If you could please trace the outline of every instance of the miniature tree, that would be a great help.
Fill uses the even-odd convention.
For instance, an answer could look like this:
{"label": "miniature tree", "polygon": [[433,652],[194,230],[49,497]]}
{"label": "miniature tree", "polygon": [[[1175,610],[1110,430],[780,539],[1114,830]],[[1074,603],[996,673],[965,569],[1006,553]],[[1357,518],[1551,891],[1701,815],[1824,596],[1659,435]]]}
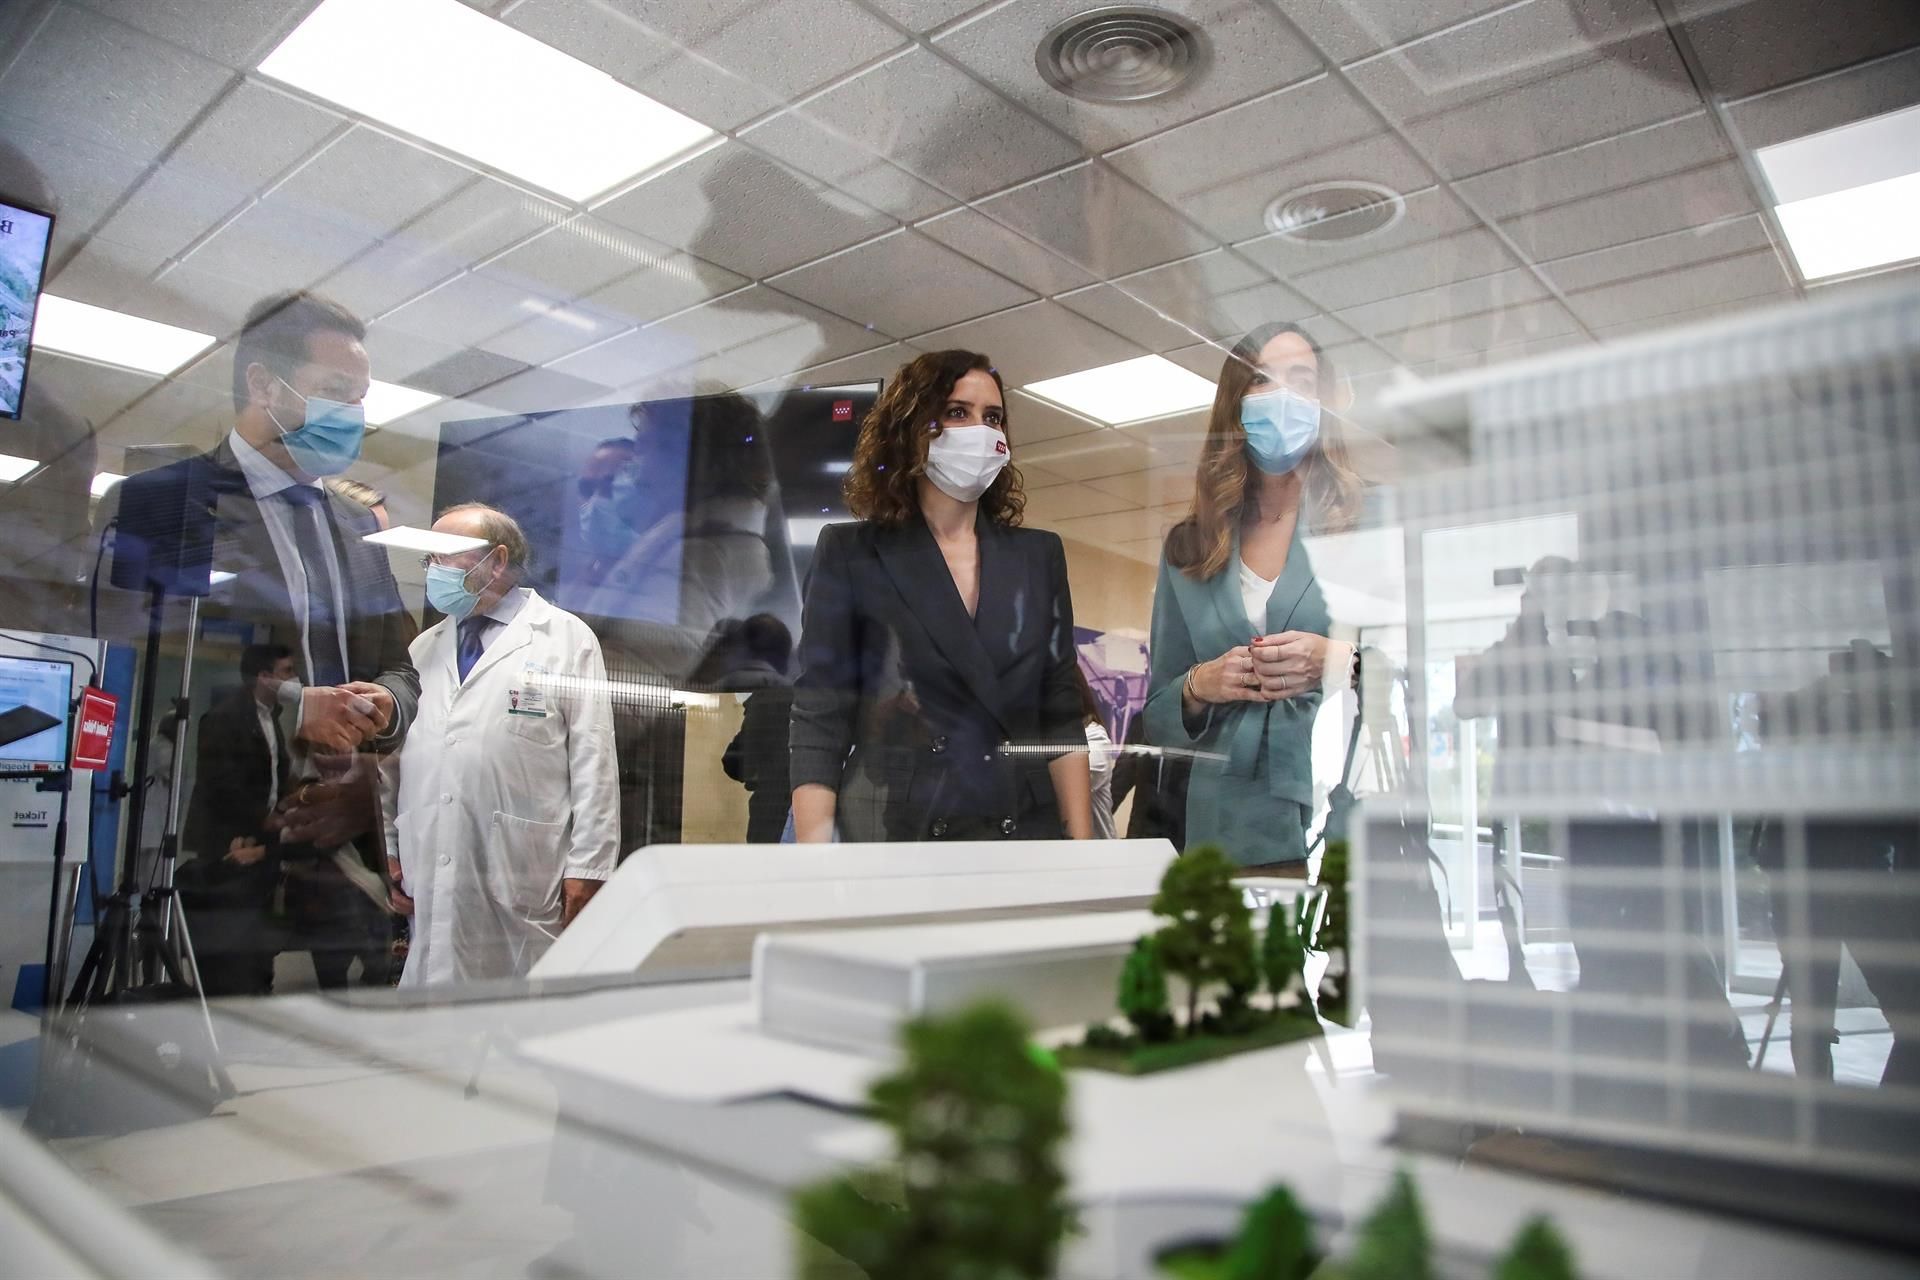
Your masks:
{"label": "miniature tree", "polygon": [[1004,1006],[986,1002],[947,1017],[917,1020],[904,1029],[905,1065],[873,1086],[869,1099],[878,1116],[896,1135],[899,1210],[862,1191],[858,1174],[801,1192],[795,1200],[795,1222],[802,1236],[798,1271],[808,1280],[862,1273],[869,1280],[946,1280],[990,1276],[1014,1280],[1042,1280],[1053,1275],[1059,1244],[1069,1222],[1057,1152],[1066,1134],[1065,1083],[1059,1072],[1030,1051],[1023,1021]]}
{"label": "miniature tree", "polygon": [[1169,1039],[1173,1030],[1173,1020],[1170,1014],[1166,976],[1151,936],[1138,939],[1120,974],[1117,1006],[1143,1042],[1156,1043]]}
{"label": "miniature tree", "polygon": [[1276,900],[1270,908],[1261,951],[1262,968],[1267,987],[1273,998],[1276,1009],[1286,1011],[1298,1008],[1307,999],[1304,972],[1306,957],[1304,932],[1307,915],[1306,898],[1304,893],[1291,904]]}
{"label": "miniature tree", "polygon": [[1250,918],[1240,889],[1232,881],[1234,866],[1217,847],[1205,846],[1187,852],[1169,865],[1151,909],[1170,921],[1155,936],[1155,948],[1166,971],[1184,978],[1188,984],[1186,1034],[1197,1034],[1199,1002],[1207,988],[1222,983],[1243,982],[1252,957]]}
{"label": "miniature tree", "polygon": [[1331,1274],[1341,1280],[1434,1280],[1430,1240],[1418,1195],[1409,1176],[1403,1171],[1397,1173],[1389,1192],[1361,1226],[1351,1254]]}
{"label": "miniature tree", "polygon": [[1312,1223],[1285,1185],[1278,1185],[1250,1207],[1245,1216],[1238,1237],[1224,1260],[1221,1280],[1308,1280],[1318,1262],[1314,1247]]}
{"label": "miniature tree", "polygon": [[1570,1249],[1560,1235],[1545,1218],[1536,1217],[1526,1224],[1498,1265],[1493,1280],[1575,1280],[1576,1274]]}

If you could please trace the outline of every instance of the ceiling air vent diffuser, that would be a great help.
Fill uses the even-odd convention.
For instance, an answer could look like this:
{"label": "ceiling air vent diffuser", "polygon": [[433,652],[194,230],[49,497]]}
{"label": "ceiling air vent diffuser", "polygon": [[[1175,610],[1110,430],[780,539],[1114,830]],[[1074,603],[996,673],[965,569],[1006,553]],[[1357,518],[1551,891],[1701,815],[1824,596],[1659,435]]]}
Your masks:
{"label": "ceiling air vent diffuser", "polygon": [[1060,23],[1044,36],[1035,54],[1038,71],[1051,87],[1082,100],[1105,103],[1130,103],[1146,101],[1174,93],[1197,77],[1209,61],[1209,47],[1205,36],[1180,16],[1155,7],[1116,6],[1089,10]]}
{"label": "ceiling air vent diffuser", "polygon": [[1405,212],[1404,199],[1397,193],[1379,184],[1357,181],[1345,181],[1309,186],[1276,199],[1267,208],[1264,219],[1269,229],[1286,238],[1308,242],[1352,241],[1384,232],[1398,222]]}

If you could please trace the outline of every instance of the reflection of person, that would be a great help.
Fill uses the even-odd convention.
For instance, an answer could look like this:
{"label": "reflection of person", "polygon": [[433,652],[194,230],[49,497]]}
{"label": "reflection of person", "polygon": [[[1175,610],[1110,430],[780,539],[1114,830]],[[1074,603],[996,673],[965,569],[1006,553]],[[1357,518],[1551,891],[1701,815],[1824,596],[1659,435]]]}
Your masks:
{"label": "reflection of person", "polygon": [[618,848],[619,804],[608,684],[599,642],[586,624],[519,584],[528,567],[529,549],[517,522],[492,508],[468,504],[443,512],[433,530],[483,541],[473,550],[429,558],[428,601],[447,616],[416,639],[411,653],[423,676],[420,722],[400,756],[393,792],[386,799],[390,877],[415,918],[402,986],[525,975],[612,871]]}
{"label": "reflection of person", "polygon": [[899,370],[862,425],[845,492],[859,523],[826,527],[817,544],[806,599],[791,740],[795,830],[799,841],[852,840],[1032,838],[1090,837],[1092,823],[1064,548],[1056,534],[1019,528],[1024,495],[1009,451],[1002,383],[986,357],[966,351],[924,354]]}
{"label": "reflection of person", "polygon": [[[1920,1085],[1920,976],[1913,958],[1920,950],[1920,916],[1914,912],[1916,873],[1920,871],[1920,825],[1912,816],[1860,815],[1805,818],[1806,876],[1800,876],[1787,855],[1784,819],[1771,822],[1755,853],[1769,877],[1775,933],[1792,1002],[1791,1051],[1797,1073],[1831,1081],[1842,944],[1852,955],[1890,1027],[1892,1044],[1881,1075],[1881,1085]],[[1845,649],[1828,655],[1828,673],[1803,689],[1762,700],[1762,731],[1770,748],[1796,739],[1898,750],[1903,726],[1912,725],[1916,694],[1909,673],[1898,670],[1891,655],[1858,638]]]}
{"label": "reflection of person", "polygon": [[1193,510],[1167,537],[1154,602],[1150,691],[1144,714],[1153,743],[1225,758],[1197,760],[1188,785],[1186,837],[1189,844],[1219,843],[1237,863],[1285,874],[1305,874],[1306,832],[1313,805],[1310,737],[1324,687],[1345,687],[1351,680],[1354,646],[1330,639],[1331,619],[1301,537],[1350,523],[1358,503],[1358,481],[1349,468],[1339,419],[1322,411],[1321,398],[1334,384],[1333,370],[1313,339],[1293,324],[1268,324],[1241,338],[1224,363],[1200,461]]}
{"label": "reflection of person", "polygon": [[1453,710],[1462,719],[1497,717],[1496,794],[1502,789],[1497,775],[1507,766],[1508,754],[1549,748],[1554,742],[1553,716],[1567,714],[1578,679],[1577,668],[1593,655],[1578,650],[1579,637],[1570,636],[1567,580],[1575,566],[1560,556],[1545,556],[1528,569],[1519,612],[1502,638],[1481,654],[1456,658]]}
{"label": "reflection of person", "polygon": [[182,843],[198,855],[181,869],[182,890],[195,914],[197,952],[208,995],[270,993],[277,940],[268,915],[280,872],[279,839],[268,820],[287,785],[290,757],[282,701],[283,686],[296,679],[292,652],[286,645],[253,645],[242,652],[240,686],[201,716],[196,743],[195,783]]}
{"label": "reflection of person", "polygon": [[[300,680],[281,685],[282,725],[290,740],[290,787],[363,769],[355,753],[398,746],[414,714],[420,684],[405,650],[417,627],[401,602],[385,548],[362,541],[377,526],[366,506],[323,485],[358,459],[365,427],[361,402],[372,380],[362,324],[348,311],[317,295],[295,292],[268,297],[251,309],[237,340],[233,378],[235,426],[218,448],[121,483],[102,504],[103,524],[137,484],[152,494],[213,494],[213,567],[227,577],[212,585],[201,616],[241,622],[292,650]],[[298,837],[282,832],[281,856],[290,876],[321,861],[342,858],[372,867],[379,854],[366,838],[376,831],[368,810],[355,822],[333,822]],[[359,919],[353,939],[331,937],[333,921],[311,921],[316,952],[365,944]]]}
{"label": "reflection of person", "polygon": [[1084,672],[1076,662],[1075,672],[1078,678],[1090,776],[1093,826],[1096,838],[1111,839],[1116,837],[1113,791],[1116,751],[1103,719],[1102,709]]}
{"label": "reflection of person", "polygon": [[746,838],[750,843],[779,843],[790,805],[789,737],[793,692],[788,671],[793,647],[791,633],[779,619],[763,613],[729,626],[725,643],[710,653],[712,671],[696,671],[693,684],[725,691],[752,690],[744,700],[742,726],[726,749],[721,762],[727,776],[742,784],[749,793],[749,817]]}

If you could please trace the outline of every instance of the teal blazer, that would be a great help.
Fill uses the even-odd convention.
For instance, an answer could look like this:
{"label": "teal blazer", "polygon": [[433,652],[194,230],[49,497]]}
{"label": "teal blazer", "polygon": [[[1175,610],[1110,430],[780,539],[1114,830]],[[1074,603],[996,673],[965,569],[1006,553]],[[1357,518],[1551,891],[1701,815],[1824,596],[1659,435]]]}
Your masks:
{"label": "teal blazer", "polygon": [[[1163,548],[1152,618],[1149,694],[1144,713],[1151,744],[1196,752],[1188,793],[1186,839],[1189,848],[1213,842],[1241,865],[1304,860],[1312,804],[1312,729],[1323,695],[1317,688],[1277,703],[1239,702],[1209,707],[1199,725],[1190,731],[1182,711],[1182,686],[1190,667],[1250,641],[1255,630],[1247,616],[1239,585],[1240,539],[1236,531],[1229,565],[1211,580],[1199,581],[1168,565]],[[1265,635],[1297,631],[1330,635],[1331,619],[1306,549],[1297,535],[1268,604]]]}

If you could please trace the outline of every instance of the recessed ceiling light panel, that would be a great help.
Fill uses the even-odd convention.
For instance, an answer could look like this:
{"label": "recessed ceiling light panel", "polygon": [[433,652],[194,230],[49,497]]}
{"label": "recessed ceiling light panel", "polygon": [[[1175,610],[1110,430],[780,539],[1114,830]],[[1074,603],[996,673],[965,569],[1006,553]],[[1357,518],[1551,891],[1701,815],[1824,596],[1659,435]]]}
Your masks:
{"label": "recessed ceiling light panel", "polygon": [[103,497],[114,487],[124,480],[126,476],[116,473],[103,471],[95,474],[90,485],[90,493],[96,497]]}
{"label": "recessed ceiling light panel", "polygon": [[1316,184],[1279,197],[1266,207],[1265,223],[1272,232],[1292,240],[1323,243],[1353,241],[1383,233],[1398,223],[1405,214],[1405,201],[1397,192],[1375,183],[1360,181],[1342,181]]}
{"label": "recessed ceiling light panel", "polygon": [[1055,89],[1082,100],[1105,103],[1132,103],[1156,99],[1178,91],[1203,72],[1210,60],[1210,47],[1203,33],[1181,16],[1159,8],[1140,6],[1113,6],[1086,11],[1057,24],[1042,39],[1035,53],[1036,66],[1043,79]]}
{"label": "recessed ceiling light panel", "polygon": [[368,543],[418,551],[429,554],[447,555],[480,548],[488,545],[485,539],[447,533],[405,525],[399,525],[386,530],[364,535],[362,540]]}
{"label": "recessed ceiling light panel", "polygon": [[1185,412],[1213,403],[1215,384],[1159,355],[1150,355],[1027,385],[1021,390],[1072,411],[1112,426]]}
{"label": "recessed ceiling light panel", "polygon": [[41,465],[37,460],[8,454],[0,453],[0,483],[10,483],[17,482],[37,469]]}
{"label": "recessed ceiling light panel", "polygon": [[1910,107],[1755,151],[1755,157],[1773,190],[1779,222],[1802,274],[1809,280],[1864,271],[1920,258],[1920,107]]}
{"label": "recessed ceiling light panel", "polygon": [[42,349],[162,376],[172,373],[214,344],[213,336],[44,293],[36,309],[32,343]]}
{"label": "recessed ceiling light panel", "polygon": [[575,201],[584,201],[712,139],[712,131],[590,66],[455,0],[325,0],[260,64],[260,74]]}

